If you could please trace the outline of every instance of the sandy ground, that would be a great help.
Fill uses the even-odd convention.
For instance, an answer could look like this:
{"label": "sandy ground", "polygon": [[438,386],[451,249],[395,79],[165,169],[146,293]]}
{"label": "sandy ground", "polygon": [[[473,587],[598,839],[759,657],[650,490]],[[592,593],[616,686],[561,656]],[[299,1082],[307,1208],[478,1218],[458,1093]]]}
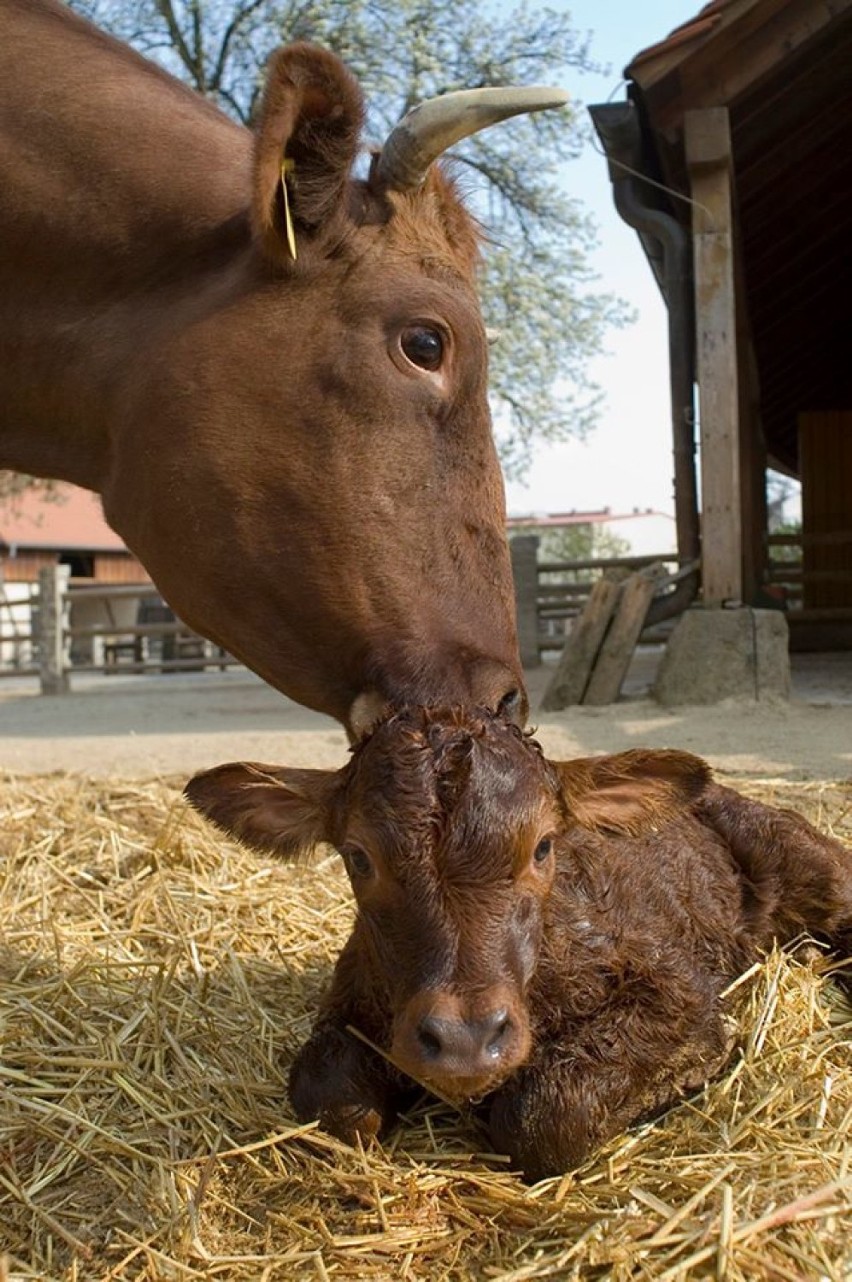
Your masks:
{"label": "sandy ground", "polygon": [[[220,673],[143,676],[76,677],[69,697],[42,697],[32,680],[8,679],[0,683],[0,767],[17,773],[74,772],[87,775],[132,777],[181,776],[228,759],[248,759],[308,766],[337,766],[347,759],[346,739],[336,723],[288,701],[242,669]],[[789,703],[727,702],[714,706],[665,710],[646,697],[658,654],[640,652],[625,687],[627,697],[605,710],[576,708],[557,714],[536,714],[532,718],[546,752],[555,759],[640,746],[677,747],[699,752],[723,773],[777,778],[852,780],[852,653],[794,657],[793,697]],[[527,674],[534,710],[550,673],[546,667]]]}

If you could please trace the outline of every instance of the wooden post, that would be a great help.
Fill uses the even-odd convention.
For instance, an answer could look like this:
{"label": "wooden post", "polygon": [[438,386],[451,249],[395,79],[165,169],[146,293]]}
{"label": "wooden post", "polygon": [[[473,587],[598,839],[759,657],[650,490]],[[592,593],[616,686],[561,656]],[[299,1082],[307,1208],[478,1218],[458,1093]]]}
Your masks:
{"label": "wooden post", "polygon": [[39,575],[40,588],[38,626],[39,660],[41,693],[47,695],[68,694],[70,689],[65,654],[65,614],[70,567],[56,564],[42,568]]}
{"label": "wooden post", "polygon": [[685,112],[685,147],[693,202],[693,238],[695,289],[697,366],[700,404],[702,577],[704,604],[743,601],[742,510],[740,464],[739,390],[737,347],[737,320],[732,203],[732,157],[728,108],[709,108]]}
{"label": "wooden post", "polygon": [[518,641],[522,665],[526,668],[538,667],[541,662],[538,641],[538,551],[540,540],[536,535],[524,535],[511,538],[510,545],[515,594]]}

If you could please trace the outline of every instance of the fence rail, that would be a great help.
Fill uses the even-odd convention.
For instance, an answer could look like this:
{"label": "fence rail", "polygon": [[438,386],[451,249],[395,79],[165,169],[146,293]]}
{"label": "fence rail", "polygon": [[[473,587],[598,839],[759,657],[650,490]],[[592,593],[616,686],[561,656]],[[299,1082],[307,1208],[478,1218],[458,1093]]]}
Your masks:
{"label": "fence rail", "polygon": [[557,561],[553,560],[537,561],[538,539],[534,534],[514,537],[511,544],[521,656],[525,666],[535,666],[546,652],[561,651],[573,622],[581,613],[595,585],[605,571],[620,570],[630,574],[659,563],[674,576],[679,561],[675,552],[668,552],[652,555],[627,555],[619,557],[594,557]]}
{"label": "fence rail", "polygon": [[240,661],[194,632],[172,614],[151,584],[71,584],[67,567],[56,565],[42,569],[37,590],[15,601],[0,595],[0,677],[39,677],[42,693],[65,693],[69,687],[69,676],[78,673],[163,673],[237,667]]}
{"label": "fence rail", "polygon": [[[239,665],[239,661],[195,633],[168,611],[152,584],[69,584],[67,567],[51,566],[41,571],[39,590],[23,600],[11,601],[0,591],[0,676],[39,676],[43,690],[66,690],[69,673],[113,672],[136,673],[223,669]],[[575,619],[581,613],[603,572],[621,569],[631,573],[660,562],[676,580],[678,559],[674,553],[538,561],[538,537],[524,534],[511,540],[521,656],[526,665],[536,665],[546,651],[560,651]],[[806,569],[803,548],[852,545],[852,533],[810,534],[774,534],[767,537],[766,588],[781,593],[792,616],[803,612],[813,616],[832,613],[821,610],[801,611],[805,583],[851,583],[852,569]],[[31,625],[22,622],[23,615],[31,615]]]}
{"label": "fence rail", "polygon": [[837,620],[852,619],[852,531],[830,531],[826,532],[773,533],[767,536],[766,585],[769,591],[782,596],[791,625]]}

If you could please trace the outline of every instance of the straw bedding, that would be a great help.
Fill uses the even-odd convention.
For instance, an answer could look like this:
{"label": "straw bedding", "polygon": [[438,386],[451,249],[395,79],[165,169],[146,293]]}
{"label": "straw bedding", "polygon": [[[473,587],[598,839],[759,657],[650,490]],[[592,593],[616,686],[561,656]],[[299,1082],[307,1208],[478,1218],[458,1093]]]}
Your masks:
{"label": "straw bedding", "polygon": [[[730,1002],[739,1046],[726,1076],[659,1119],[621,1137],[578,1172],[528,1188],[493,1154],[471,1120],[426,1100],[381,1147],[359,1152],[291,1119],[285,1089],[287,1064],[309,1029],[320,991],[349,928],[352,912],[342,871],[333,856],[296,868],[272,864],[217,837],[183,806],[177,787],[51,777],[5,779],[0,805],[0,1279],[464,1279],[607,1278],[849,1279],[852,1274],[852,1012],[825,974],[825,959],[772,955],[738,986]],[[794,805],[826,829],[852,844],[852,789],[847,785],[766,782],[742,789],[771,802]]]}

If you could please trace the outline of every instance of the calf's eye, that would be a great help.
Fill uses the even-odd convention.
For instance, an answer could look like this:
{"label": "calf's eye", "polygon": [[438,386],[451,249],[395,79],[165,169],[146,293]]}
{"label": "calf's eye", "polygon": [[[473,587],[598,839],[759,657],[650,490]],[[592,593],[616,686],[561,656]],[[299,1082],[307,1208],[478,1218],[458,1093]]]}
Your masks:
{"label": "calf's eye", "polygon": [[400,342],[403,353],[412,364],[427,371],[436,371],[442,362],[444,351],[444,341],[441,332],[433,327],[423,326],[411,326],[402,331]]}
{"label": "calf's eye", "polygon": [[553,842],[551,838],[545,838],[538,843],[533,855],[534,862],[538,864],[543,864],[549,857],[553,848]]}
{"label": "calf's eye", "polygon": [[353,846],[346,846],[342,852],[347,868],[352,876],[358,878],[367,878],[373,873],[373,863],[366,851],[359,847]]}

